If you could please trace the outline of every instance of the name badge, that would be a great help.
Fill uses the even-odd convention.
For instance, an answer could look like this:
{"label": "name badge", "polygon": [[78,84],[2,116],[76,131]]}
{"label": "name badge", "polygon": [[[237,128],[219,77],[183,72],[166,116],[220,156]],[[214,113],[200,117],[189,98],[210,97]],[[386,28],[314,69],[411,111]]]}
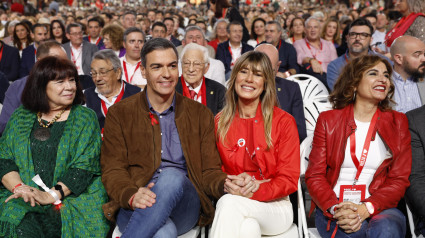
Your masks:
{"label": "name badge", "polygon": [[340,188],[340,194],[339,201],[342,202],[351,202],[356,204],[360,204],[365,198],[366,189],[366,185],[362,184],[364,185],[341,185]]}

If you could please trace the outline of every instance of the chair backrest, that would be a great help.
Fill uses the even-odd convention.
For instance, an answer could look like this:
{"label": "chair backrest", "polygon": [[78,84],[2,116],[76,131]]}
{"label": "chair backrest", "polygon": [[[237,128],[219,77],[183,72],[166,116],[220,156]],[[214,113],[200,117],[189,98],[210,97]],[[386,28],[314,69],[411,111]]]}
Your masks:
{"label": "chair backrest", "polygon": [[309,156],[311,152],[312,148],[312,145],[314,134],[310,134],[304,139],[300,146],[300,174],[303,175],[305,174],[308,164],[309,160]]}
{"label": "chair backrest", "polygon": [[297,74],[289,77],[287,79],[294,82],[298,83],[300,87],[301,93],[303,98],[304,114],[306,123],[307,135],[313,134],[316,123],[318,117],[321,112],[333,109],[328,99],[329,93],[325,85],[316,78],[310,75],[304,74]]}

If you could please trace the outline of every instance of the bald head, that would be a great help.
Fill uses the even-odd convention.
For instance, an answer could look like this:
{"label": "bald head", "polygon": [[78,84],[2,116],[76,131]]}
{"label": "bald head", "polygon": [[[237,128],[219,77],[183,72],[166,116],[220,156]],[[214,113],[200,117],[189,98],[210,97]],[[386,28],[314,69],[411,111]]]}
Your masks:
{"label": "bald head", "polygon": [[423,49],[425,45],[422,41],[415,37],[407,35],[399,37],[392,43],[390,50],[391,56],[393,59],[396,54],[406,55],[406,53],[411,50],[409,49],[419,48]]}
{"label": "bald head", "polygon": [[271,44],[265,43],[267,44],[262,44],[256,47],[255,50],[256,51],[264,53],[268,56],[272,64],[273,69],[275,73],[276,74],[279,68],[281,62],[279,60],[279,53],[275,46],[274,46]]}
{"label": "bald head", "polygon": [[390,51],[392,59],[394,63],[394,70],[404,79],[412,77],[415,79],[422,78],[425,76],[425,45],[422,41],[417,38],[410,36],[401,36],[395,40],[391,46]]}

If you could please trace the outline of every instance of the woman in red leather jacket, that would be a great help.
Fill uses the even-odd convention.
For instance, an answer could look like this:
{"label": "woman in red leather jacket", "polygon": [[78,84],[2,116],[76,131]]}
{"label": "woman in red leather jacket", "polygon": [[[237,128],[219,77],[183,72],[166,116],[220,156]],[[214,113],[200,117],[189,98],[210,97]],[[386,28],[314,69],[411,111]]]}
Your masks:
{"label": "woman in red leather jacket", "polygon": [[[224,186],[227,193],[218,201],[211,232],[213,238],[239,238],[261,237],[261,235],[276,235],[286,232],[293,223],[293,211],[288,195],[296,191],[300,169],[300,163],[297,126],[293,117],[277,107],[277,100],[274,75],[270,60],[263,52],[251,51],[241,56],[236,63],[229,82],[229,88],[226,94],[226,103],[224,108],[216,117],[216,131],[217,145],[222,161],[222,170],[228,174],[228,178]],[[242,173],[248,174],[253,179],[246,184],[233,185],[240,183],[235,175]],[[239,190],[242,185],[246,186]]]}
{"label": "woman in red leather jacket", "polygon": [[407,119],[404,114],[391,110],[390,105],[394,90],[394,86],[391,80],[392,68],[387,61],[377,56],[365,56],[352,60],[343,70],[330,97],[334,110],[324,112],[319,116],[314,133],[313,146],[309,159],[309,164],[306,174],[307,187],[314,202],[310,214],[317,206],[315,220],[317,229],[322,237],[373,237],[398,238],[406,236],[405,217],[396,207],[409,185],[408,179],[411,169],[411,155],[410,136]]}

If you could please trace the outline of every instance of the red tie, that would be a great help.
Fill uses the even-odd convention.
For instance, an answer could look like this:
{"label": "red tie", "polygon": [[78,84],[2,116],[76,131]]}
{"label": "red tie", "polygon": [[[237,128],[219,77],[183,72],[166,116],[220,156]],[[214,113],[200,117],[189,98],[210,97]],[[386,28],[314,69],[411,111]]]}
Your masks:
{"label": "red tie", "polygon": [[194,99],[197,94],[194,90],[189,90],[190,94],[192,100],[196,100]]}

